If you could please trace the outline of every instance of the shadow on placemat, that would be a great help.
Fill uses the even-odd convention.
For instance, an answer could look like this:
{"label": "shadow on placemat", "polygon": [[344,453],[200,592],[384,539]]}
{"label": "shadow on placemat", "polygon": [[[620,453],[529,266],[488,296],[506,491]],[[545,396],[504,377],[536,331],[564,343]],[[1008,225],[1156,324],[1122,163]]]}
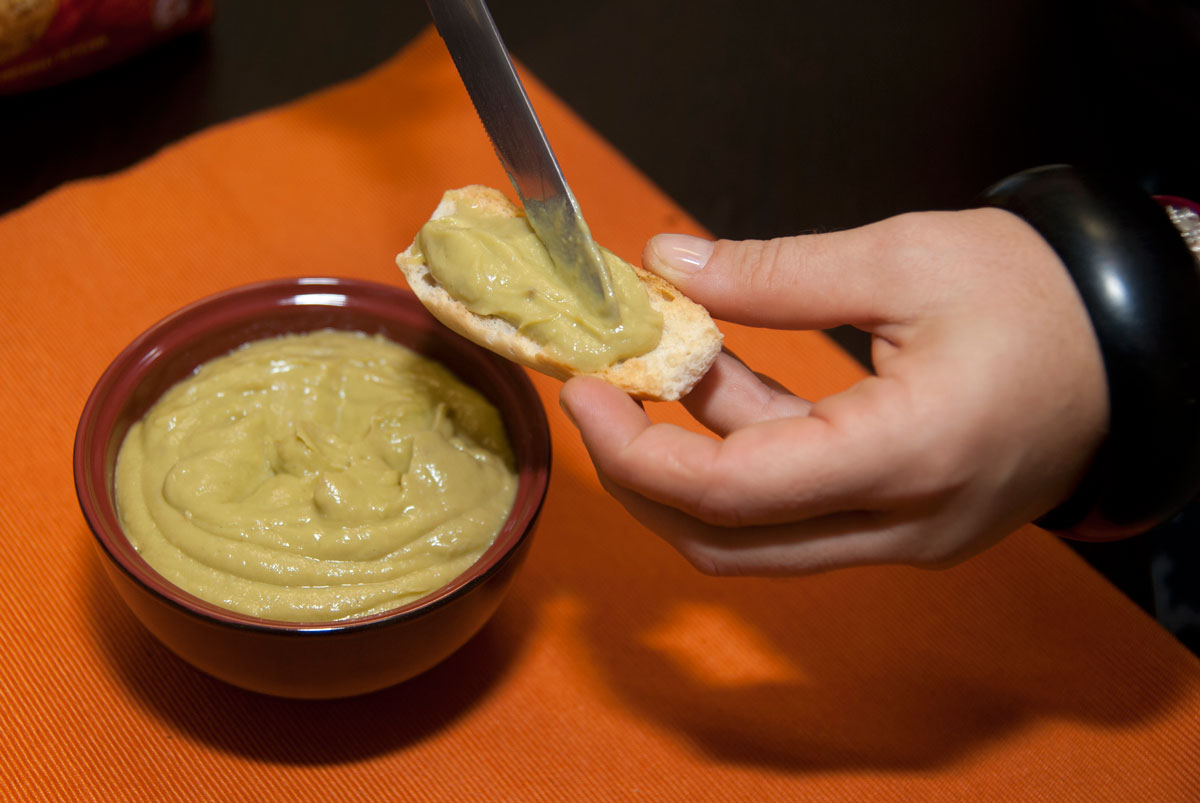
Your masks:
{"label": "shadow on placemat", "polygon": [[146,711],[195,741],[254,759],[297,765],[322,765],[363,759],[401,749],[429,737],[452,724],[479,703],[509,670],[529,631],[515,606],[502,606],[490,622],[464,646],[438,666],[407,682],[375,693],[339,700],[318,701],[282,699],[243,690],[205,675],[170,652],[139,623],[112,588],[95,555],[89,554],[88,588],[85,593],[91,629],[113,676]]}
{"label": "shadow on placemat", "polygon": [[[1186,687],[1187,666],[1160,660],[1146,640],[1160,635],[1135,625],[1140,613],[1115,596],[1104,601],[1113,618],[1097,615],[1087,582],[1066,583],[1059,573],[1070,558],[1054,549],[1035,550],[1037,533],[1027,533],[951,570],[933,571],[896,567],[845,570],[827,575],[783,580],[702,577],[682,561],[646,561],[645,552],[657,539],[633,526],[604,538],[541,539],[538,559],[560,568],[560,594],[569,593],[577,642],[587,647],[586,661],[628,709],[674,733],[714,760],[795,772],[834,769],[930,770],[950,766],[1021,739],[1017,734],[1068,728],[1077,732],[1150,728]],[[597,515],[583,479],[564,469],[556,477],[557,505],[548,510],[543,532],[552,533],[561,507],[582,518]],[[615,559],[627,555],[630,565],[617,588],[603,572],[576,569]],[[611,622],[617,596],[641,601],[617,628]],[[547,583],[526,583],[523,593],[546,594]],[[553,601],[537,597],[523,600],[525,607],[541,609]],[[565,549],[584,554],[572,562],[555,553]],[[636,571],[638,563],[657,566],[654,572]]]}

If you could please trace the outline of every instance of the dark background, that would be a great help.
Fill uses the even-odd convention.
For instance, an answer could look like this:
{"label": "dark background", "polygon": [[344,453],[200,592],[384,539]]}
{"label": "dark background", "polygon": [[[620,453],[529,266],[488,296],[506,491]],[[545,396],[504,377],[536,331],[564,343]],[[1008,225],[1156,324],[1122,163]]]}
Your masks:
{"label": "dark background", "polygon": [[[989,184],[1022,168],[1057,162],[1099,165],[1126,173],[1154,192],[1200,198],[1200,150],[1193,143],[1200,126],[1195,72],[1200,48],[1200,6],[1190,0],[1008,0],[998,3],[927,0],[852,3],[821,0],[715,2],[672,0],[491,0],[492,13],[513,54],[702,224],[723,238],[758,238],[855,226],[904,211],[969,207]],[[294,98],[357,75],[388,58],[428,24],[427,8],[417,0],[219,0],[213,25],[74,83],[0,99],[0,213],[23,205],[66,180],[118,170],[195,130]],[[1200,649],[1200,516],[1193,511],[1148,535],[1115,544],[1078,547],[1083,555],[1195,650]],[[854,330],[837,330],[834,337],[866,365],[867,339]]]}

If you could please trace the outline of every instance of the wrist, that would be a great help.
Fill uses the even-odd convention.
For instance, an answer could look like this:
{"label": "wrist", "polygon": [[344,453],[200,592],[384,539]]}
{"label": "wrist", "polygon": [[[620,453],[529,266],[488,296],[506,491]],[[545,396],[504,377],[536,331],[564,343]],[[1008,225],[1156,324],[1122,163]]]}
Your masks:
{"label": "wrist", "polygon": [[[1189,502],[1200,486],[1200,273],[1192,253],[1164,210],[1140,189],[1061,165],[1022,172],[995,185],[986,194],[986,203],[1017,214],[1037,230],[1057,254],[1073,280],[1090,317],[1104,359],[1110,410],[1109,429],[1093,464],[1072,496],[1037,523],[1075,538],[1106,539],[1130,535],[1149,528]],[[1178,202],[1179,216],[1190,223],[1191,203],[1180,199],[1166,199]]]}

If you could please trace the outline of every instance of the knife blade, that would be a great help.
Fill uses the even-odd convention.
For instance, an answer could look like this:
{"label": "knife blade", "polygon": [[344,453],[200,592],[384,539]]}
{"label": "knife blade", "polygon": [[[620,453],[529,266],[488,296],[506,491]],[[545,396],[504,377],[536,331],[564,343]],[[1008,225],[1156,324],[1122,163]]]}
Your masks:
{"label": "knife blade", "polygon": [[615,324],[620,317],[607,268],[559,165],[484,0],[427,0],[427,5],[494,148],[523,205],[528,220],[539,240],[544,244],[559,275],[578,291],[580,302],[605,323]]}

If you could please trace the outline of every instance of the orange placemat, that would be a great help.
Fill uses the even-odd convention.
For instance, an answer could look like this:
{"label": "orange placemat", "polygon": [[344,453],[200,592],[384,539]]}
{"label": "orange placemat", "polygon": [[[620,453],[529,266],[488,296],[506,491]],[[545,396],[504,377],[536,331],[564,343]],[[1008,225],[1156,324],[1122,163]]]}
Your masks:
{"label": "orange placemat", "polygon": [[[525,570],[493,623],[448,662],[408,684],[354,701],[307,703],[265,698],[225,686],[184,665],[143,631],[106,583],[75,500],[69,466],[75,422],[91,386],[110,359],[143,328],[182,304],[228,286],[285,274],[337,274],[401,283],[392,262],[447,187],[479,182],[508,186],[437,36],[428,32],[372,75],[301,102],[200,134],[119,175],[70,185],[0,219],[4,290],[2,437],[5,479],[0,488],[3,544],[0,579],[7,603],[0,621],[0,792],[16,799],[272,800],[319,799],[820,800],[870,799],[1195,800],[1200,784],[1200,662],[1054,539],[1030,527],[965,566],[941,573],[894,568],[855,570],[793,581],[706,579],[634,523],[601,491],[576,435],[557,408],[557,383],[538,376],[556,438],[554,474],[542,526]],[[530,91],[597,236],[616,251],[635,259],[649,234],[699,227],[532,79]],[[765,333],[727,327],[731,348],[805,395],[820,396],[854,382],[859,369],[820,335]],[[680,419],[678,408],[662,405],[655,414]]]}

